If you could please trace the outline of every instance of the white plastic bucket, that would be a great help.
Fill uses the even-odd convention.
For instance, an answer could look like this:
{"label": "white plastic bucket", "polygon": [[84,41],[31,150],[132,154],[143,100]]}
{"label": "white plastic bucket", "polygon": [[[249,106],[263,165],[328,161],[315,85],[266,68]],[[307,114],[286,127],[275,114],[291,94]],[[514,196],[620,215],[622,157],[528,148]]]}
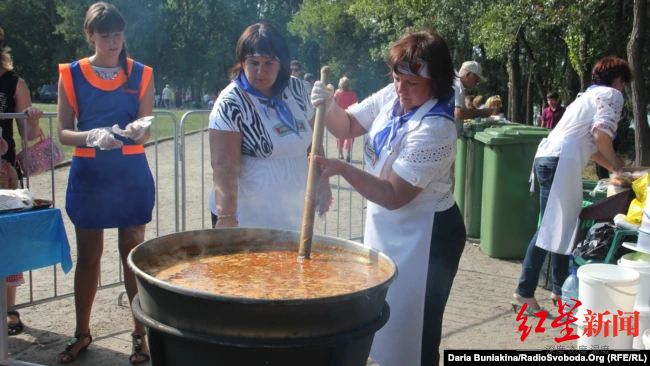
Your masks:
{"label": "white plastic bucket", "polygon": [[643,343],[645,347],[646,350],[650,350],[650,328],[643,333]]}
{"label": "white plastic bucket", "polygon": [[633,348],[641,350],[643,349],[647,349],[646,335],[650,330],[650,309],[646,308],[647,309],[634,309],[639,312],[639,320],[638,327],[639,335],[634,338],[633,344]]}
{"label": "white plastic bucket", "polygon": [[579,281],[579,300],[582,304],[579,309],[579,313],[586,313],[586,310],[590,310],[594,313],[603,313],[608,311],[612,314],[617,314],[617,311],[629,312],[633,311],[636,297],[640,280],[640,274],[636,271],[625,267],[609,264],[588,264],[579,267],[577,274]]}
{"label": "white plastic bucket", "polygon": [[646,309],[650,308],[650,255],[640,252],[636,253],[625,254],[618,262],[619,266],[632,269],[640,273],[640,281],[638,289],[638,293],[635,300],[634,307],[636,309]]}

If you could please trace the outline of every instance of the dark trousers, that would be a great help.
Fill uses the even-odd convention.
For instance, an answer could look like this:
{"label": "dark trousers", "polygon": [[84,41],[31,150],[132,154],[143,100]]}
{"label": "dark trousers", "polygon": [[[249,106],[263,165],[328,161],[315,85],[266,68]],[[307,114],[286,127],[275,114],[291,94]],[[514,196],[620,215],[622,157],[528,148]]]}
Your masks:
{"label": "dark trousers", "polygon": [[212,224],[212,228],[215,228],[216,224],[218,220],[217,216],[213,213],[211,211],[211,218]]}
{"label": "dark trousers", "polygon": [[443,316],[446,305],[465,244],[466,236],[466,231],[461,213],[458,207],[455,203],[454,206],[445,211],[435,213],[433,227],[427,275],[422,342],[421,365],[438,365],[440,358],[439,349],[441,341]]}
{"label": "dark trousers", "polygon": [[[538,228],[529,245],[523,262],[523,266],[518,287],[516,291],[521,297],[533,298],[538,284],[540,272],[547,255],[548,251],[536,246],[539,229]],[[543,217],[559,160],[559,157],[535,158],[534,167],[540,190],[540,212]],[[561,296],[561,287],[568,274],[569,256],[555,253],[551,253],[552,278],[554,294]]]}

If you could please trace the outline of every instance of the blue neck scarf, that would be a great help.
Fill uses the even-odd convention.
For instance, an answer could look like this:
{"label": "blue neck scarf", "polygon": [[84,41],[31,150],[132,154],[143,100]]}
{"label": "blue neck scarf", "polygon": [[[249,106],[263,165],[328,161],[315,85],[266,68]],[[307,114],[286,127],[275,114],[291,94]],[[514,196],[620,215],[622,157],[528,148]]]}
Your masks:
{"label": "blue neck scarf", "polygon": [[[390,144],[398,134],[400,128],[418,111],[420,107],[414,109],[408,113],[403,115],[395,115],[396,112],[401,113],[403,110],[399,104],[399,98],[396,98],[390,113],[390,120],[375,136],[373,140],[373,148],[377,157],[381,156],[381,150],[386,146],[390,146]],[[439,99],[435,106],[425,114],[422,118],[432,116],[439,116],[454,121],[454,90],[448,96]]]}
{"label": "blue neck scarf", "polygon": [[268,118],[269,116],[268,108],[274,108],[282,124],[297,135],[299,136],[298,128],[294,117],[286,102],[280,99],[280,97],[286,87],[286,85],[282,87],[270,98],[251,85],[247,79],[244,72],[241,71],[239,77],[234,80],[238,87],[250,94],[256,97],[267,101],[264,105],[264,112]]}

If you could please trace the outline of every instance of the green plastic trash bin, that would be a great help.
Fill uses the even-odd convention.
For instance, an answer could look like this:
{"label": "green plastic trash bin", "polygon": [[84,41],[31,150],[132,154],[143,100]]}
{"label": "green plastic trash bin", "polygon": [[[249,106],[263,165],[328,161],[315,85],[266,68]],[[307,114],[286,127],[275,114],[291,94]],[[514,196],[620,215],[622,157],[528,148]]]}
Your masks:
{"label": "green plastic trash bin", "polygon": [[[505,127],[520,128],[520,124],[504,122],[495,122],[484,120],[477,122],[471,122],[469,127],[464,132],[466,138],[466,167],[464,192],[462,213],[466,229],[467,236],[474,238],[480,238],[482,194],[483,166],[483,143],[475,140],[475,134],[489,128]],[[524,126],[521,128],[528,128]]]}
{"label": "green plastic trash bin", "polygon": [[481,131],[493,124],[492,122],[487,122],[484,120],[478,121],[464,122],[463,127],[457,141],[457,149],[454,164],[454,185],[453,194],[462,216],[465,209],[465,193],[467,181],[467,142],[473,138],[476,132]]}
{"label": "green plastic trash bin", "polygon": [[550,130],[523,126],[518,128],[509,127],[491,128],[476,134],[475,139],[484,144],[484,155],[481,224],[481,250],[489,256],[499,258],[513,258],[520,259],[524,257],[529,242],[536,231],[539,212],[539,189],[531,194],[529,179],[535,154],[540,141],[549,135]]}
{"label": "green plastic trash bin", "polygon": [[466,166],[466,144],[467,138],[462,132],[458,137],[456,154],[454,162],[454,184],[453,195],[462,215],[464,211],[465,194]]}

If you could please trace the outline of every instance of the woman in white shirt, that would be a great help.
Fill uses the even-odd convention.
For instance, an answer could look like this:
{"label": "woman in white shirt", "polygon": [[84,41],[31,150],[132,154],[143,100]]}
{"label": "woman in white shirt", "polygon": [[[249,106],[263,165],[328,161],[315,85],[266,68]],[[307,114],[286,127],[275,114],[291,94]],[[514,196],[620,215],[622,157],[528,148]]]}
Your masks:
{"label": "woman in white shirt", "polygon": [[[232,82],[220,94],[210,115],[209,135],[214,187],[210,199],[213,227],[259,227],[300,231],[302,220],[308,170],[307,154],[311,143],[314,111],[302,81],[291,76],[288,44],[283,36],[270,24],[260,23],[248,27],[240,37],[236,49],[237,62],[231,71]],[[327,181],[319,187],[319,210],[321,214],[330,207],[331,191]]]}
{"label": "woman in white shirt", "polygon": [[327,100],[326,127],[336,138],[349,139],[365,135],[363,154],[367,172],[339,160],[316,157],[322,168],[322,176],[340,175],[368,200],[368,213],[363,242],[386,253],[397,263],[399,275],[386,296],[392,312],[388,323],[376,334],[370,356],[374,361],[383,366],[438,364],[442,316],[465,242],[465,228],[458,208],[451,193],[450,169],[456,153],[456,130],[454,120],[454,92],[452,86],[456,76],[448,48],[443,38],[429,31],[406,34],[391,47],[387,60],[394,82],[363,101],[344,110],[331,100],[333,88],[316,81],[312,93],[312,102],[315,107]]}
{"label": "woman in white shirt", "polygon": [[590,158],[610,171],[620,172],[625,164],[614,152],[612,138],[616,131],[624,103],[622,89],[632,80],[632,70],[625,60],[615,57],[607,57],[597,62],[592,71],[592,85],[583,94],[569,106],[558,124],[548,137],[540,143],[534,162],[534,168],[540,188],[540,208],[542,215],[541,224],[530,243],[524,260],[520,281],[511,301],[514,311],[524,304],[528,305],[526,311],[531,316],[545,308],[540,307],[534,296],[541,268],[546,257],[547,252],[551,252],[553,290],[552,301],[557,305],[557,299],[561,297],[561,286],[568,275],[569,255],[572,248],[572,240],[582,205],[582,172]]}

